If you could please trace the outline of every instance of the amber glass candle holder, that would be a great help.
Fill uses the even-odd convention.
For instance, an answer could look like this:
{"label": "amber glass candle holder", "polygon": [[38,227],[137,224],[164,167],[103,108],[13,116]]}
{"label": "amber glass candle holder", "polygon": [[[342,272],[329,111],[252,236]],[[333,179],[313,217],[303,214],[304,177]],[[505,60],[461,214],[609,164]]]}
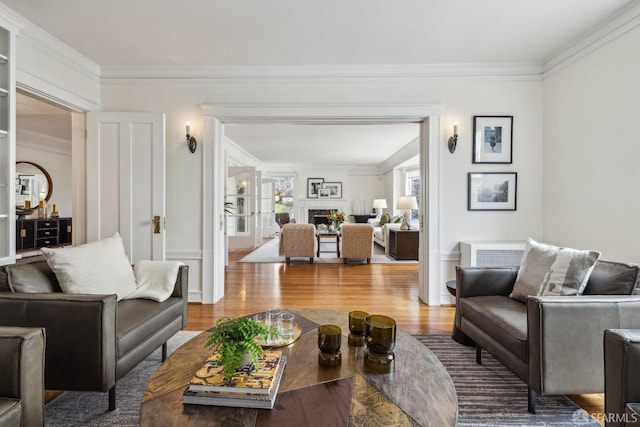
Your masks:
{"label": "amber glass candle holder", "polygon": [[393,351],[395,347],[396,335],[396,324],[395,320],[387,316],[381,315],[371,315],[365,318],[365,341],[367,347],[364,354],[364,365],[374,372],[381,373],[389,373],[394,359]]}
{"label": "amber glass candle holder", "polygon": [[334,367],[340,365],[341,361],[341,352],[340,352],[342,332],[340,327],[336,325],[327,325],[329,324],[319,326],[318,331],[318,346],[319,350],[318,361],[321,366],[330,367]]}
{"label": "amber glass candle holder", "polygon": [[365,318],[370,315],[363,311],[351,311],[349,314],[349,327],[350,333],[348,339],[349,345],[356,346],[365,346],[365,333],[366,329],[365,322]]}

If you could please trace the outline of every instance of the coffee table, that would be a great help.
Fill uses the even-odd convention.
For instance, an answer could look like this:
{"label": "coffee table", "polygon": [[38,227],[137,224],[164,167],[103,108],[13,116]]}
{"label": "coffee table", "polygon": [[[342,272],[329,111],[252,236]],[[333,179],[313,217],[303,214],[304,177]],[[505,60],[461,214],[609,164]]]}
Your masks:
{"label": "coffee table", "polygon": [[321,253],[320,247],[321,247],[320,243],[322,238],[336,238],[336,249],[337,257],[340,258],[340,231],[316,231],[317,245],[317,257],[320,257],[320,251]]}
{"label": "coffee table", "polygon": [[[398,330],[393,371],[388,374],[372,374],[363,365],[363,347],[352,347],[347,344],[348,326],[348,314],[336,311],[313,309],[292,310],[302,331],[301,337],[291,345],[281,348],[287,357],[287,364],[274,409],[270,410],[262,409],[232,408],[201,405],[182,405],[182,394],[194,373],[202,364],[211,351],[203,346],[209,333],[205,331],[177,349],[153,375],[147,386],[141,407],[140,422],[142,426],[172,425],[179,426],[329,426],[454,426],[457,419],[457,398],[454,385],[446,369],[432,352],[409,334]],[[325,368],[318,365],[317,326],[326,323],[338,324],[343,332],[341,367]]]}

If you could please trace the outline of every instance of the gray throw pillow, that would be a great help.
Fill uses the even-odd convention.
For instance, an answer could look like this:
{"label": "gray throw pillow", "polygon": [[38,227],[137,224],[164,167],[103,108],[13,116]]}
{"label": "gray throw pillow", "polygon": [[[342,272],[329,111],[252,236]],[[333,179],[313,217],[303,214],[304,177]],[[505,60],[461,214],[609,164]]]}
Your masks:
{"label": "gray throw pillow", "polygon": [[550,245],[539,243],[532,239],[528,239],[511,297],[525,303],[528,295],[581,295],[585,287],[596,262],[600,256],[600,251],[585,251],[568,248],[562,248]]}
{"label": "gray throw pillow", "polygon": [[13,292],[26,293],[41,293],[62,292],[55,275],[48,265],[45,261],[39,261],[28,263],[11,265],[6,267],[8,282]]}
{"label": "gray throw pillow", "polygon": [[387,213],[385,213],[381,215],[380,220],[380,226],[382,226],[385,224],[390,222],[390,215]]}

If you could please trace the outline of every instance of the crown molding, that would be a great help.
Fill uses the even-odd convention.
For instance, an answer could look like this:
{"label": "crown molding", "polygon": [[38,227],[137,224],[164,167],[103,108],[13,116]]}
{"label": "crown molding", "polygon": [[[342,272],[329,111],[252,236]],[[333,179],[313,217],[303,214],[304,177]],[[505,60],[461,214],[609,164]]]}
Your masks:
{"label": "crown molding", "polygon": [[635,1],[599,26],[580,37],[544,61],[542,66],[543,76],[547,77],[577,61],[628,32],[640,26],[640,1]]}
{"label": "crown molding", "polygon": [[456,64],[359,65],[280,66],[200,66],[186,67],[182,66],[160,67],[103,67],[101,77],[102,83],[144,80],[182,80],[189,79],[214,80],[237,79],[326,79],[399,78],[460,77],[490,77],[539,78],[541,71],[540,64],[520,63],[499,64],[481,63],[460,63]]}
{"label": "crown molding", "polygon": [[6,6],[0,3],[0,15],[14,22],[20,29],[18,36],[21,42],[24,42],[39,52],[52,58],[79,72],[97,82],[99,81],[100,71],[100,66],[44,30]]}
{"label": "crown molding", "polygon": [[16,145],[67,156],[71,157],[71,141],[65,140],[60,138],[54,137],[23,129],[18,129],[16,141]]}

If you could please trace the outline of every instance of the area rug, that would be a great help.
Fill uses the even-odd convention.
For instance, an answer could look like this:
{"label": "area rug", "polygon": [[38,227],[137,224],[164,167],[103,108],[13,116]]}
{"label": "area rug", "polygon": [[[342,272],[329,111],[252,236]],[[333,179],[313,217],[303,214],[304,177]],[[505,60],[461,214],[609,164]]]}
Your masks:
{"label": "area rug", "polygon": [[[45,406],[45,426],[138,426],[141,401],[147,383],[151,376],[161,364],[161,350],[158,349],[117,382],[116,395],[116,410],[108,412],[108,392],[86,392],[66,391]],[[167,350],[169,355],[185,342],[202,332],[194,331],[180,331],[168,341]]]}
{"label": "area rug", "polygon": [[475,347],[469,347],[456,343],[449,335],[441,334],[413,335],[434,353],[447,369],[455,385],[458,398],[458,426],[600,426],[600,424],[585,411],[576,406],[571,400],[564,396],[551,396],[537,397],[536,414],[530,414],[527,410],[527,386],[518,378],[489,354],[483,351],[481,366],[475,362]]}
{"label": "area rug", "polygon": [[[597,422],[567,398],[563,396],[537,397],[537,415],[527,413],[527,389],[525,384],[488,354],[483,353],[483,365],[475,364],[475,349],[460,345],[444,334],[430,334],[413,336],[428,346],[447,368],[455,384],[458,397],[458,426],[600,426]],[[139,414],[142,396],[148,380],[160,365],[160,352],[158,349],[117,383],[117,409],[111,412],[107,411],[108,393],[86,392],[65,392],[45,406],[45,426],[139,426]],[[180,331],[168,343],[168,353],[172,352],[185,342],[201,332]]]}
{"label": "area rug", "polygon": [[[240,260],[241,263],[285,263],[285,258],[278,255],[279,237],[270,240]],[[321,242],[320,251],[320,257],[314,257],[314,263],[344,263],[343,259],[337,257],[335,240],[325,240]],[[417,261],[398,261],[389,256],[384,254],[384,248],[374,243],[374,251],[371,263],[377,264],[384,263],[400,263],[417,264]],[[292,258],[291,263],[309,263],[308,258]],[[361,264],[366,262],[359,260],[348,260],[348,263],[356,263]]]}

